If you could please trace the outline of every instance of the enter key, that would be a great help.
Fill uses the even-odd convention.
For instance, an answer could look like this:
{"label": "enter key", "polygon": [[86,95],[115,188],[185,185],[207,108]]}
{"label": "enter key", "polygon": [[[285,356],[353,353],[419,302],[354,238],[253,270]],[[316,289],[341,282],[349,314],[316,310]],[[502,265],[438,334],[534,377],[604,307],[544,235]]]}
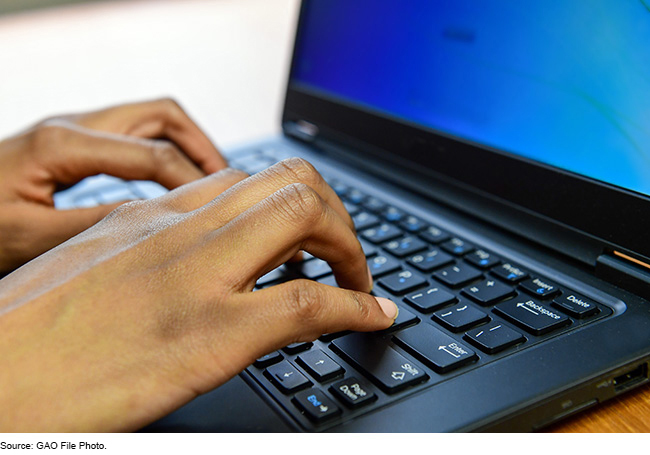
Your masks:
{"label": "enter key", "polygon": [[436,328],[428,324],[421,324],[394,335],[395,342],[418,357],[432,368],[439,373],[443,373],[459,367],[477,358],[475,352],[465,345]]}

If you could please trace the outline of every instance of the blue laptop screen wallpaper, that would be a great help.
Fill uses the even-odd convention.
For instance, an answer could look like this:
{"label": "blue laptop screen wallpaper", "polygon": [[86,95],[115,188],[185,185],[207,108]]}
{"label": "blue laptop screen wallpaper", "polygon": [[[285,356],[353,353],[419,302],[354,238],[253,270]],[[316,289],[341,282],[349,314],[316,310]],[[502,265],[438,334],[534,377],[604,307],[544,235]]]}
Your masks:
{"label": "blue laptop screen wallpaper", "polygon": [[619,186],[650,196],[650,0],[601,0],[579,1],[553,0],[444,0],[311,0],[305,12],[292,73],[292,86],[343,101],[379,114],[416,123],[441,132],[448,133]]}

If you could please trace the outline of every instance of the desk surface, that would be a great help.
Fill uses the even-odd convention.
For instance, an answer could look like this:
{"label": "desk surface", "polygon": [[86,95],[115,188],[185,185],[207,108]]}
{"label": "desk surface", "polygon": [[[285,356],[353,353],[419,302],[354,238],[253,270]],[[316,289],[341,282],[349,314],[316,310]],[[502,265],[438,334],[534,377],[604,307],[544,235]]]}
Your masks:
{"label": "desk surface", "polygon": [[[228,145],[277,132],[299,0],[210,0],[163,1],[97,2],[0,18],[0,61],[5,62],[0,90],[0,137],[5,137],[44,117],[59,113],[81,111],[128,101],[166,96],[175,97],[219,145]],[[610,403],[583,413],[549,429],[562,432],[650,432],[650,387],[646,387]]]}

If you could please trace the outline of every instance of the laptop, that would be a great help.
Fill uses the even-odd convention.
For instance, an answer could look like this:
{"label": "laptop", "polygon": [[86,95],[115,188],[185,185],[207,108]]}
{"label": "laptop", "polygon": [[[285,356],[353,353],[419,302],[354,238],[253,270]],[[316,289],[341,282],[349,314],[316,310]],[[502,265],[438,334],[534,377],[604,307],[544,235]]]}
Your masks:
{"label": "laptop", "polygon": [[[310,343],[297,343],[263,356],[233,380],[144,429],[148,431],[282,431],[386,432],[527,431],[540,429],[649,382],[650,357],[650,241],[644,220],[650,216],[650,62],[646,44],[650,39],[649,4],[645,1],[542,2],[478,1],[303,0],[282,119],[282,135],[247,144],[228,153],[231,164],[253,174],[285,158],[297,155],[311,161],[343,200],[354,221],[375,282],[374,294],[391,298],[401,309],[393,327],[378,333],[330,333]],[[153,197],[166,191],[149,182],[118,182],[101,175],[57,195],[58,206],[81,206],[133,197]],[[308,255],[302,263],[284,265],[259,279],[257,289],[301,277],[336,286],[328,263]]]}

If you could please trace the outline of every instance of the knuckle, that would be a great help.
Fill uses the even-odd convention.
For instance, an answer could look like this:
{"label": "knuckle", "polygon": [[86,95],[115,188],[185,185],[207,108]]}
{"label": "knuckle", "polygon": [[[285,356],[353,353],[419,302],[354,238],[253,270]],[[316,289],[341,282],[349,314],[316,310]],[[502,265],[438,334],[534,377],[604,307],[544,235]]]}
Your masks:
{"label": "knuckle", "polygon": [[56,148],[63,143],[70,133],[70,129],[63,120],[57,118],[53,118],[42,122],[38,125],[36,127],[33,132],[33,138],[34,144],[37,150]]}
{"label": "knuckle", "polygon": [[370,301],[371,298],[374,302],[374,298],[356,291],[349,291],[350,298],[358,313],[360,320],[364,320],[369,319],[372,313],[372,307],[375,303]]}
{"label": "knuckle", "polygon": [[313,165],[303,158],[293,157],[282,161],[277,164],[280,168],[281,172],[288,176],[291,181],[306,183],[311,186],[315,186],[322,182],[322,177],[314,167]]}
{"label": "knuckle", "polygon": [[140,200],[136,200],[125,203],[116,208],[103,219],[106,221],[113,219],[134,219],[133,217],[138,214],[142,212],[147,204],[147,201]]}
{"label": "knuckle", "polygon": [[275,194],[277,201],[276,208],[289,220],[309,225],[317,222],[324,212],[324,205],[318,193],[308,186],[302,183],[296,183],[286,186]]}
{"label": "knuckle", "polygon": [[182,108],[177,100],[171,97],[163,97],[156,101],[161,106],[163,110],[170,112],[182,111]]}
{"label": "knuckle", "polygon": [[312,282],[308,280],[299,279],[292,282],[287,287],[287,294],[283,300],[287,308],[290,317],[294,319],[298,324],[308,330],[318,322],[322,313],[323,307],[323,296],[319,287]]}

